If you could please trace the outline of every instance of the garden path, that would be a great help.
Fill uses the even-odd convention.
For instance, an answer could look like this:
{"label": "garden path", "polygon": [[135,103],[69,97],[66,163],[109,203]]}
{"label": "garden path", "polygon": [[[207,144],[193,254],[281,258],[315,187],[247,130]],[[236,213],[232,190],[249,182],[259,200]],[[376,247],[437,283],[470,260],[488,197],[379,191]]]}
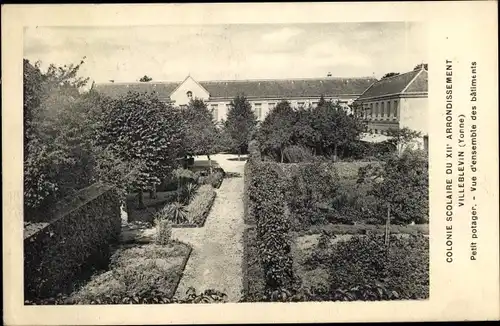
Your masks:
{"label": "garden path", "polygon": [[[242,282],[243,274],[242,268],[243,250],[242,238],[245,225],[243,218],[243,195],[244,183],[243,174],[245,161],[243,156],[241,161],[237,161],[237,155],[217,154],[212,157],[224,170],[226,174],[230,172],[239,174],[239,176],[225,178],[220,188],[216,190],[217,194],[214,204],[203,228],[174,228],[172,232],[172,238],[189,244],[194,247],[175,295],[182,298],[190,286],[194,287],[198,293],[208,289],[214,289],[226,293],[230,302],[236,302],[240,299],[243,286]],[[201,157],[196,159],[205,159]]]}

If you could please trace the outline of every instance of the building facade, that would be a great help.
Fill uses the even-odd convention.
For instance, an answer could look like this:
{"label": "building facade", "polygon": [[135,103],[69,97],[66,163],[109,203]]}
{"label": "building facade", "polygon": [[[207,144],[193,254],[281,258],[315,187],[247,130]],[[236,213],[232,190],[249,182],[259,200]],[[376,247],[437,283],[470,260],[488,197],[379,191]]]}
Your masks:
{"label": "building facade", "polygon": [[382,79],[376,82],[368,88],[355,102],[358,109],[362,111],[357,113],[362,115],[367,124],[367,131],[372,134],[386,135],[388,129],[395,129],[407,127],[413,130],[420,131],[424,136],[428,136],[428,72],[424,69],[419,69],[410,72]]}
{"label": "building facade", "polygon": [[208,108],[212,110],[215,120],[219,121],[226,118],[232,100],[238,95],[244,94],[251,104],[258,119],[263,120],[268,113],[282,100],[288,100],[293,107],[308,106],[315,106],[322,96],[327,100],[332,100],[349,110],[352,103],[368,88],[377,80],[369,77],[357,78],[341,78],[331,77],[312,79],[250,80],[204,81],[197,81],[189,75],[183,82],[159,82],[111,83],[95,84],[95,89],[99,92],[112,97],[123,95],[129,91],[146,92],[152,92],[157,94],[160,100],[182,107],[187,106],[191,99],[196,98],[204,100],[207,104]]}

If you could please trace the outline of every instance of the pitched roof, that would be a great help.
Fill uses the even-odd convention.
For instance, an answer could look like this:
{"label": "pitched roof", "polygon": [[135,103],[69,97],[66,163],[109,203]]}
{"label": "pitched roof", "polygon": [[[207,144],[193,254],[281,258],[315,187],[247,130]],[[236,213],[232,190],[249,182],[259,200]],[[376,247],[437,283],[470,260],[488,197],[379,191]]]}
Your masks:
{"label": "pitched roof", "polygon": [[[322,95],[326,97],[331,97],[345,95],[358,95],[363,93],[377,79],[368,77],[360,78],[341,78],[327,77],[329,78],[311,79],[256,80],[202,81],[198,83],[205,88],[209,93],[211,98],[225,98],[229,99],[239,94],[244,94],[249,98],[282,98],[305,97],[318,97]],[[171,94],[182,82],[137,82],[135,83],[111,83],[95,84],[95,90],[109,96],[114,97],[120,96],[125,94],[129,91],[148,92],[156,92],[161,100],[169,100]]]}
{"label": "pitched roof", "polygon": [[163,101],[170,101],[170,95],[180,84],[180,82],[136,82],[134,83],[109,83],[95,84],[94,89],[99,92],[110,97],[115,98],[126,94],[130,91],[141,92],[139,93],[148,92],[156,93],[159,99]]}
{"label": "pitched roof", "polygon": [[250,98],[281,98],[304,97],[318,97],[322,95],[326,97],[344,95],[359,95],[377,79],[371,78],[329,78],[313,79],[294,79],[272,80],[242,80],[220,81],[203,81],[199,83],[210,93],[210,97],[217,98],[231,98],[241,93]]}
{"label": "pitched roof", "polygon": [[428,92],[428,75],[427,71],[422,69],[423,70],[416,70],[398,75],[382,79],[376,82],[363,93],[357,100],[360,100],[379,97],[396,94],[402,94],[420,92]]}

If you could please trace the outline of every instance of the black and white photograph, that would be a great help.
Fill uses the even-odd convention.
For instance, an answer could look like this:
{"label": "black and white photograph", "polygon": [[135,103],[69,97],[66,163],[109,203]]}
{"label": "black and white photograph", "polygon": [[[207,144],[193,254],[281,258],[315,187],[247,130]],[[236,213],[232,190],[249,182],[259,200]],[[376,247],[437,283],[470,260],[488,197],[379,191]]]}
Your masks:
{"label": "black and white photograph", "polygon": [[24,93],[24,297],[26,305],[85,304],[130,304],[419,300],[429,298],[428,189],[428,72],[425,23],[403,22],[376,23],[255,24],[88,27],[32,27],[24,29],[23,87]]}

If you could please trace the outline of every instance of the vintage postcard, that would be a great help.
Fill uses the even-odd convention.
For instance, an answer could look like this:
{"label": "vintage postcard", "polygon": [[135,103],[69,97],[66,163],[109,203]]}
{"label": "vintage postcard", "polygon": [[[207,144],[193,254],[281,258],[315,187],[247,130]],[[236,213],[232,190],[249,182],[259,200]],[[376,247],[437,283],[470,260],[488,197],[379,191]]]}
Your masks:
{"label": "vintage postcard", "polygon": [[79,325],[313,322],[446,321],[500,320],[498,173],[498,48],[497,1],[446,2],[154,4],[150,5],[6,5],[2,7],[2,125],[4,321],[8,325]]}

